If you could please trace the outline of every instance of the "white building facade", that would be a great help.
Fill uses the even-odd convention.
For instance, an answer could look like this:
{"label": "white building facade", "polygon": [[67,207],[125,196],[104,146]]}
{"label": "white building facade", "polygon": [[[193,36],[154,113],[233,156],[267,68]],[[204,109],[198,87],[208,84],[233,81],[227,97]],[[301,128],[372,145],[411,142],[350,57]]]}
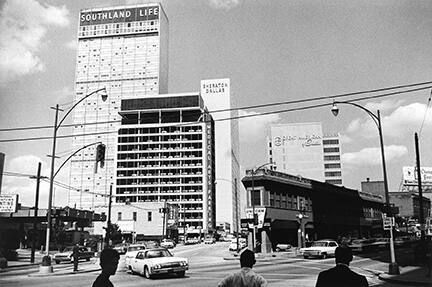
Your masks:
{"label": "white building facade", "polygon": [[184,93],[182,94],[168,94],[136,99],[129,99],[123,100],[121,109],[122,123],[118,136],[117,170],[116,179],[116,202],[120,204],[137,205],[152,202],[165,202],[169,204],[178,206],[178,230],[179,234],[188,233],[206,233],[215,229],[216,206],[215,195],[215,165],[214,122],[206,110],[202,99],[198,93]]}
{"label": "white building facade", "polygon": [[[72,146],[73,150],[77,150],[88,144],[100,142],[106,145],[105,166],[95,174],[95,161],[96,145],[90,146],[72,157],[70,175],[70,185],[82,192],[71,191],[68,198],[68,205],[91,210],[98,206],[107,206],[107,195],[111,184],[115,185],[115,178],[117,135],[121,119],[119,115],[121,99],[128,98],[136,98],[167,93],[168,73],[168,20],[160,4],[139,4],[141,5],[123,6],[82,10],[80,14],[78,32],[78,42],[75,83],[75,103],[87,95],[101,88],[105,88],[108,98],[104,103],[98,94],[91,95],[74,109],[74,136]],[[100,193],[106,196],[95,196]]]}
{"label": "white building facade", "polygon": [[268,160],[273,163],[277,171],[308,178],[333,184],[342,185],[342,174],[340,142],[338,134],[323,134],[321,123],[296,123],[294,124],[285,124],[275,125],[270,127],[270,136],[267,138]]}
{"label": "white building facade", "polygon": [[238,110],[229,110],[237,106],[234,98],[231,93],[230,79],[216,79],[202,80],[201,85],[200,92],[205,104],[215,121],[215,135],[216,169],[216,220],[219,222],[228,222],[231,227],[231,231],[236,231],[239,224],[241,215],[240,194],[243,189],[240,179],[239,146],[239,133],[238,120],[228,120],[231,118],[238,116]]}

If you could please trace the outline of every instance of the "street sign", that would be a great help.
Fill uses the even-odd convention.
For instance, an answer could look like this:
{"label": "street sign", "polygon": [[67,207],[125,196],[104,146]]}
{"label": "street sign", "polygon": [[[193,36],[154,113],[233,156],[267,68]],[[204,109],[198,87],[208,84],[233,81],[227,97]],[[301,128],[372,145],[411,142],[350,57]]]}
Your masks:
{"label": "street sign", "polygon": [[5,195],[0,195],[0,212],[4,212],[13,213],[17,211],[18,205],[18,194],[9,194]]}
{"label": "street sign", "polygon": [[391,230],[394,225],[395,225],[395,221],[394,217],[384,217],[383,220],[383,229],[386,230]]}

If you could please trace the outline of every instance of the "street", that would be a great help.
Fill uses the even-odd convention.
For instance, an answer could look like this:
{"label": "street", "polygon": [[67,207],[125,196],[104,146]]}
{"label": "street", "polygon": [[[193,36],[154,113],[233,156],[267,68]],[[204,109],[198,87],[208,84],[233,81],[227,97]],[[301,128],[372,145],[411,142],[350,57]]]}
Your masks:
{"label": "street", "polygon": [[[173,276],[164,276],[149,280],[139,275],[132,275],[127,272],[124,265],[121,261],[116,275],[110,278],[115,286],[216,286],[219,281],[227,275],[239,269],[239,260],[224,260],[223,257],[229,256],[228,244],[219,242],[213,245],[202,244],[198,245],[178,246],[171,251],[175,256],[186,257],[190,259],[190,268],[186,273],[185,278],[177,278]],[[258,260],[253,270],[266,278],[270,286],[314,286],[319,272],[334,266],[334,258],[323,259],[305,259],[297,257],[289,258],[278,257]],[[36,267],[0,273],[0,286],[7,286],[69,286],[90,286],[100,271],[65,275],[59,275],[44,277],[31,277],[27,275],[38,271]],[[355,256],[354,261],[350,264],[353,270],[366,276],[370,286],[396,286],[379,280],[375,274],[380,271],[386,271],[388,267],[387,263],[372,258]],[[97,264],[96,261],[80,263],[80,268],[85,268]],[[54,269],[63,268],[72,268],[71,264],[63,264],[55,265]]]}

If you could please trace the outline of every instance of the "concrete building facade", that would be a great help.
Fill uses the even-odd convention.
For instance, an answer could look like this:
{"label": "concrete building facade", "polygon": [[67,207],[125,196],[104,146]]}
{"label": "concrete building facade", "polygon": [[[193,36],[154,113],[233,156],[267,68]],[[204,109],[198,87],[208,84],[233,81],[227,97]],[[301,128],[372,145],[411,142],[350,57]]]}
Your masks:
{"label": "concrete building facade", "polygon": [[267,139],[268,161],[273,163],[277,171],[296,175],[333,184],[342,185],[341,145],[338,134],[323,134],[321,123],[297,123],[293,124],[286,124],[274,125],[270,127],[270,135]]}
{"label": "concrete building facade", "polygon": [[213,79],[211,80],[202,80],[200,92],[206,106],[210,112],[215,111],[212,115],[215,121],[215,128],[216,186],[216,221],[228,222],[232,228],[231,231],[236,231],[239,225],[241,213],[240,194],[243,188],[240,182],[239,142],[239,129],[237,120],[222,120],[238,116],[238,110],[229,110],[236,106],[235,99],[231,93],[230,79]]}
{"label": "concrete building facade", "polygon": [[[108,98],[105,102],[96,94],[89,97],[77,106],[74,110],[74,136],[72,147],[75,151],[86,145],[97,142],[101,142],[106,145],[106,155],[105,166],[95,174],[95,161],[96,145],[91,146],[76,154],[71,161],[70,178],[70,185],[82,192],[71,191],[68,198],[68,205],[80,208],[93,209],[98,206],[106,206],[109,186],[115,183],[115,163],[117,143],[117,131],[120,126],[120,119],[119,115],[121,100],[127,98],[139,98],[167,92],[168,74],[168,20],[160,4],[144,4],[81,10],[79,19],[75,83],[75,102],[95,91],[105,87]],[[95,196],[100,193],[106,196]]]}

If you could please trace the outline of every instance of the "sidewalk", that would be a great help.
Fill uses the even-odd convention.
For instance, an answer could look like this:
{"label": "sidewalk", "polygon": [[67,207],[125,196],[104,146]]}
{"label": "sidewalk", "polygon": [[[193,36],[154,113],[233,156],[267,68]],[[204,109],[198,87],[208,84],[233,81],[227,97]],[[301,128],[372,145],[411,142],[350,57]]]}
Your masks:
{"label": "sidewalk", "polygon": [[427,272],[426,268],[422,268],[417,266],[407,266],[405,267],[400,267],[400,275],[390,275],[386,273],[381,273],[378,275],[379,279],[389,282],[393,283],[402,284],[406,284],[422,286],[432,286],[432,277],[427,277],[425,276]]}
{"label": "sidewalk", "polygon": [[73,265],[65,267],[66,268],[59,268],[55,265],[53,266],[53,270],[54,269],[52,273],[42,273],[38,272],[30,274],[27,275],[30,277],[41,277],[60,276],[77,274],[94,272],[102,270],[101,269],[101,267],[95,262],[93,263],[81,264],[80,263],[78,267],[78,271],[73,271]]}

